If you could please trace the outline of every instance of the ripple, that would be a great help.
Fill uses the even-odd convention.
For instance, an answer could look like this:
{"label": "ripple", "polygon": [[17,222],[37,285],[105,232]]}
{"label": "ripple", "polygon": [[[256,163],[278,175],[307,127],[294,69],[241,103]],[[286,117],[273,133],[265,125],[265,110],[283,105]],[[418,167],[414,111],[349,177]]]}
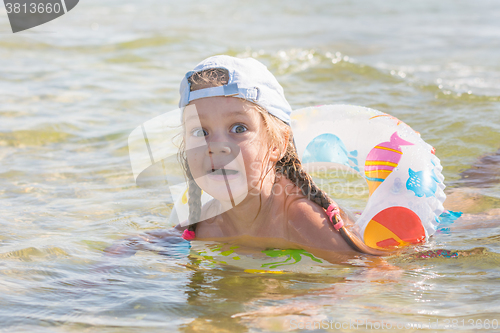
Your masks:
{"label": "ripple", "polygon": [[175,37],[163,36],[159,35],[159,36],[139,38],[125,42],[115,44],[116,48],[128,50],[135,49],[149,48],[167,45],[177,43],[180,39]]}
{"label": "ripple", "polygon": [[24,261],[43,261],[51,259],[62,258],[70,257],[69,255],[64,249],[57,247],[48,247],[40,249],[35,247],[29,247],[21,249],[2,253],[0,253],[0,259],[6,259]]}
{"label": "ripple", "polygon": [[250,56],[262,61],[270,63],[270,70],[280,75],[298,73],[304,73],[311,82],[316,82],[320,83],[326,80],[350,80],[347,78],[354,75],[368,79],[395,83],[399,82],[407,76],[401,72],[393,73],[388,70],[384,70],[356,60],[355,58],[340,52],[325,52],[313,49],[299,49],[293,48],[286,50],[281,50],[273,53],[269,53],[262,50],[256,51],[249,50],[243,53],[238,54],[239,57],[246,57]]}
{"label": "ripple", "polygon": [[446,88],[439,84],[421,84],[417,85],[421,90],[433,93],[436,100],[444,100],[455,104],[464,103],[472,103],[496,102],[500,101],[500,96],[494,95],[475,94],[471,91],[458,91],[451,88]]}
{"label": "ripple", "polygon": [[74,134],[62,131],[55,125],[51,124],[42,127],[42,128],[26,130],[17,130],[6,133],[0,133],[0,143],[3,143],[9,146],[19,147],[32,146],[43,146],[55,143],[59,143],[67,141],[70,138],[74,137]]}
{"label": "ripple", "polygon": [[[419,252],[413,254],[405,255],[396,258],[392,258],[391,261],[402,263],[418,262],[433,263],[453,264],[455,268],[462,266],[466,271],[470,269],[492,269],[497,270],[500,262],[500,254],[491,251],[484,247],[477,247],[469,250],[460,250],[438,249]],[[494,236],[494,240],[500,236]]]}

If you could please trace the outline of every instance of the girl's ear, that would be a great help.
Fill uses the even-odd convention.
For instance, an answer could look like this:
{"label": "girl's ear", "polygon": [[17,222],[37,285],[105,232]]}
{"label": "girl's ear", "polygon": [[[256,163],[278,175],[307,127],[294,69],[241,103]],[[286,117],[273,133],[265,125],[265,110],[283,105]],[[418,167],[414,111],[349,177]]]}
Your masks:
{"label": "girl's ear", "polygon": [[287,149],[287,145],[289,140],[290,132],[288,129],[284,134],[283,132],[282,140],[276,145],[271,147],[270,156],[270,161],[274,162],[278,162],[284,155]]}
{"label": "girl's ear", "polygon": [[273,146],[272,148],[271,146],[270,157],[270,161],[272,162],[276,162],[280,160],[281,158],[280,159],[281,154],[281,150],[277,146]]}

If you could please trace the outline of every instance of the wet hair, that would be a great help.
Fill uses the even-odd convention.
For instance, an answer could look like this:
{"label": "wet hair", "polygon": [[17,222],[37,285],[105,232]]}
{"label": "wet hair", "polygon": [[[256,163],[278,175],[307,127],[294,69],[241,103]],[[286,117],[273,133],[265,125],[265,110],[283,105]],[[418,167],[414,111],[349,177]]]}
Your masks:
{"label": "wet hair", "polygon": [[[264,123],[271,146],[276,146],[285,151],[280,154],[281,158],[275,165],[276,181],[282,175],[286,177],[300,189],[303,195],[317,204],[326,210],[333,201],[329,198],[327,194],[316,185],[311,177],[303,168],[294,144],[292,132],[290,126],[274,116],[270,114],[260,106],[255,105],[257,110],[261,115]],[[188,187],[189,225],[188,230],[195,231],[196,227],[196,223],[200,221],[201,213],[201,189],[196,183],[190,171],[183,143],[180,152],[180,160],[183,166],[188,182]],[[228,70],[216,68],[194,73],[188,80],[191,85],[191,91],[227,84],[229,77]],[[284,133],[288,134],[288,142],[284,142]]]}

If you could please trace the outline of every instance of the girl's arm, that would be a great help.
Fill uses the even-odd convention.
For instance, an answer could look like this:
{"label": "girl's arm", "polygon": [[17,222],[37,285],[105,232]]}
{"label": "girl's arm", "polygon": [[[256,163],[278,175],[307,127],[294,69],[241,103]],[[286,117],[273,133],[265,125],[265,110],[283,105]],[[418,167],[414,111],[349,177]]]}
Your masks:
{"label": "girl's arm", "polygon": [[134,255],[139,250],[158,251],[161,247],[165,248],[170,244],[176,244],[184,241],[182,238],[182,233],[186,227],[182,227],[180,224],[175,227],[167,230],[158,230],[150,231],[134,236],[129,237],[118,242],[110,246],[104,250],[106,255],[115,256],[128,257]]}
{"label": "girl's arm", "polygon": [[307,199],[303,199],[295,200],[288,210],[288,231],[290,241],[295,242],[303,246],[320,250],[343,252],[350,252],[355,251],[367,254],[376,255],[386,255],[391,253],[391,251],[385,251],[369,248],[362,240],[349,230],[349,227],[353,225],[355,221],[351,221],[347,213],[341,211],[341,216],[344,221],[345,225],[340,231],[335,230],[324,209]]}
{"label": "girl's arm", "polygon": [[294,200],[288,209],[288,234],[289,240],[300,245],[321,250],[325,250],[341,252],[350,252],[354,251],[346,242],[330,222],[324,209],[306,198]]}

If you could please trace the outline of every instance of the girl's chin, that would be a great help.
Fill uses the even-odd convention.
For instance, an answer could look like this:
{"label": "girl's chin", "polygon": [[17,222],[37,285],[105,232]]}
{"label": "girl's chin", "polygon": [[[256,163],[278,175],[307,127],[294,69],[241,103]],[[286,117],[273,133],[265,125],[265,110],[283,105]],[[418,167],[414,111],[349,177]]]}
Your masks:
{"label": "girl's chin", "polygon": [[233,184],[229,183],[229,192],[227,187],[225,183],[216,182],[218,186],[202,186],[203,191],[222,203],[227,202],[230,206],[233,202],[236,205],[245,199],[248,194],[248,187],[246,183],[242,184]]}

